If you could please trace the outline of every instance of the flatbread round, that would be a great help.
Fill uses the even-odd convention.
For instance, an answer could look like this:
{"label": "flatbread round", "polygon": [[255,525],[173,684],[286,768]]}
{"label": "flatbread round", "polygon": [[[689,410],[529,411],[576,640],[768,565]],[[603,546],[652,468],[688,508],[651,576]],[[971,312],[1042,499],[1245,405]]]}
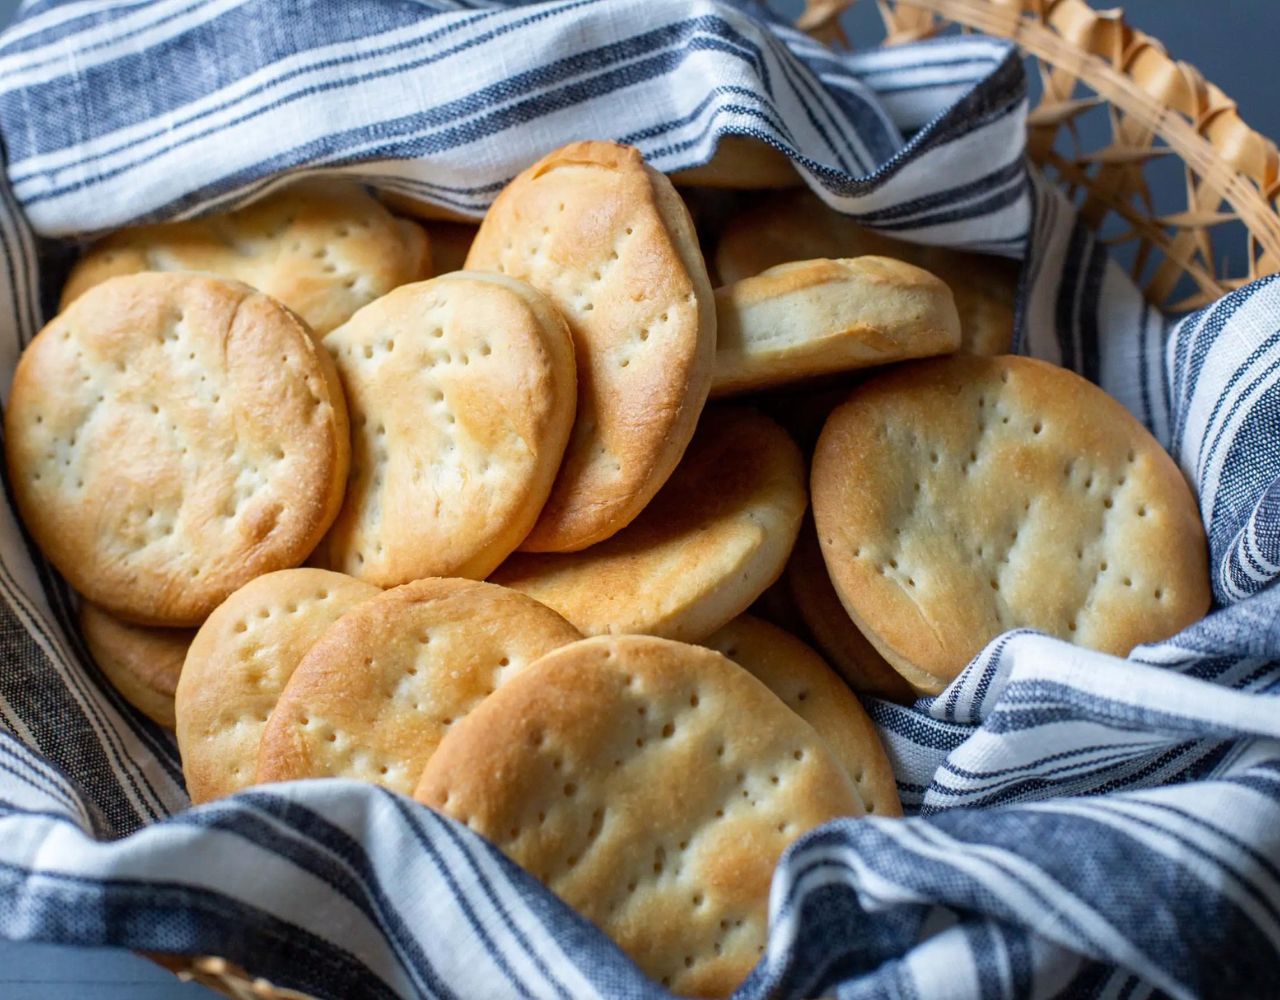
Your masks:
{"label": "flatbread round", "polygon": [[832,584],[811,518],[806,517],[788,563],[785,579],[798,613],[815,644],[855,692],[910,704],[916,697],[914,689],[882,656],[850,618]]}
{"label": "flatbread round", "polygon": [[172,730],[175,724],[174,697],[187,649],[194,636],[193,630],[159,628],[134,625],[119,619],[87,602],[82,602],[80,609],[80,627],[90,654],[103,673],[124,699],[157,724]]}
{"label": "flatbread round", "polygon": [[50,560],[79,592],[111,613],[141,624],[197,626],[228,594],[259,574],[301,563],[328,529],[341,503],[349,459],[346,408],[333,364],[301,321],[278,303],[246,286],[201,274],[146,273],[110,279],[86,292],[38,334],[19,360],[6,415],[6,450],[13,490],[24,522]]}
{"label": "flatbread round", "polygon": [[902,809],[893,771],[877,730],[855,695],[812,648],[796,637],[768,622],[742,614],[703,642],[754,675],[823,738],[852,781],[867,815],[902,816]]}
{"label": "flatbread round", "polygon": [[744,610],[781,574],[807,504],[803,462],[795,445],[774,422],[756,412],[738,408],[708,408],[685,457],[661,492],[631,524],[611,538],[582,552],[561,554],[516,554],[499,568],[492,580],[527,594],[559,612],[586,635],[640,633],[698,642]]}
{"label": "flatbread round", "polygon": [[381,593],[378,587],[323,569],[297,568],[260,576],[235,592],[210,615],[191,644],[176,695],[176,731],[188,792],[194,804],[229,795],[254,783],[261,736],[274,706],[299,661],[332,622],[356,605]]}
{"label": "flatbread round", "polygon": [[512,274],[546,293],[566,317],[573,335],[578,363],[578,417],[558,479],[534,529],[521,547],[527,551],[577,551],[607,538],[629,524],[663,485],[688,445],[710,386],[715,344],[715,313],[711,290],[691,218],[667,179],[647,166],[636,149],[607,142],[581,142],[553,152],[515,178],[493,202],[468,255],[467,268]]}
{"label": "flatbread round", "polygon": [[235,211],[182,222],[124,228],[96,243],[74,267],[61,296],[63,309],[88,289],[113,276],[150,271],[206,271],[253,286],[297,312],[317,334],[323,334],[344,322],[360,307],[402,284],[429,276],[431,265],[429,245],[420,225],[395,218],[361,187],[343,180],[315,179],[293,184]]}
{"label": "flatbread round", "polygon": [[342,377],[353,432],[351,473],[342,510],[316,555],[316,562],[384,587],[428,576],[485,577],[526,538],[552,488],[573,423],[576,397],[573,344],[564,320],[545,297],[524,283],[498,274],[458,272],[429,281],[402,286],[366,307],[323,339]]}
{"label": "flatbread round", "polygon": [[713,651],[649,636],[594,637],[559,649],[498,690],[445,738],[424,772],[414,796],[482,834],[615,940],[643,971],[680,995],[728,996],[765,950],[770,882],[779,855],[797,836],[832,818],[862,814],[858,796],[824,740],[754,677]]}
{"label": "flatbread round", "polygon": [[845,258],[873,255],[895,258],[929,271],[951,287],[961,326],[960,352],[984,355],[1004,354],[1012,350],[1018,264],[1006,258],[909,243],[860,226],[851,218],[829,208],[811,191],[800,190],[766,195],[731,220],[722,231],[715,254],[716,269],[721,282],[727,285],[785,262],[825,258]]}
{"label": "flatbread round", "polygon": [[716,366],[711,395],[717,397],[762,389],[804,379],[956,351],[960,344],[960,322],[950,288],[929,272],[891,258],[868,256],[838,260],[816,259],[783,264],[716,290],[717,318]]}
{"label": "flatbread round", "polygon": [[1137,644],[1165,639],[1204,615],[1210,604],[1206,541],[1195,499],[1174,461],[1123,406],[1077,374],[1024,357],[977,358],[959,355],[903,367],[864,383],[831,415],[815,449],[812,476],[815,521],[827,568],[844,607],[877,649],[921,693],[937,693],[995,636],[1011,628],[1031,627],[1093,649],[1124,656]]}
{"label": "flatbread round", "polygon": [[356,606],[327,629],[297,666],[271,715],[261,741],[256,779],[265,782],[329,776],[365,779],[405,794],[412,792],[428,759],[446,732],[492,692],[546,652],[580,638],[579,633],[558,615],[524,595],[490,584],[457,579],[430,578],[398,587]]}

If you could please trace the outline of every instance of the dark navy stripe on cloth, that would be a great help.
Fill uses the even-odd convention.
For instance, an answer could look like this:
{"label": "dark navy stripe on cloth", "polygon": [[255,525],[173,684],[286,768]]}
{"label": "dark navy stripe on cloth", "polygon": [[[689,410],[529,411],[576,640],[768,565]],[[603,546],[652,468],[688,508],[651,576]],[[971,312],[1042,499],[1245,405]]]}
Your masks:
{"label": "dark navy stripe on cloth", "polygon": [[[866,700],[892,762],[908,819],[844,819],[793,844],[774,873],[769,943],[738,998],[907,997],[936,1000],[1062,995],[1208,997],[1268,996],[1280,956],[1280,589],[1280,282],[1266,278],[1173,325],[1152,312],[1064,197],[1025,163],[1026,75],[1009,43],[967,35],[855,54],[833,52],[748,4],[692,0],[563,0],[547,4],[429,0],[37,0],[0,40],[0,363],[6,376],[51,309],[77,242],[107,228],[232,208],[302,174],[336,172],[478,216],[511,176],[554,147],[585,136],[627,140],[668,173],[708,163],[724,135],[752,136],[790,157],[802,180],[837,211],[906,239],[998,253],[1023,260],[1016,345],[1098,381],[1171,448],[1201,501],[1216,608],[1181,634],[1119,659],[1020,629],[994,639],[940,695],[905,706]],[[15,939],[224,956],[277,983],[322,997],[666,997],[613,944],[472,832],[391,793],[353,782],[315,781],[263,787],[188,811],[173,744],[104,684],[76,631],[74,598],[22,531],[6,492],[0,525],[0,934]]]}

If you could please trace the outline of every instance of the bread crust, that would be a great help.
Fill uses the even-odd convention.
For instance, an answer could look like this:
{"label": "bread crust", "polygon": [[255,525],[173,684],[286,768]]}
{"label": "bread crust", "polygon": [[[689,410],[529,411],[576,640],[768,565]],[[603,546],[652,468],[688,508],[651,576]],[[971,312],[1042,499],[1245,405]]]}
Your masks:
{"label": "bread crust", "polygon": [[333,364],[302,321],[279,303],[241,284],[199,274],[145,273],[112,278],[83,294],[35,337],[18,362],[5,419],[7,459],[15,496],[24,522],[48,558],[80,593],[109,612],[137,624],[196,626],[235,589],[258,575],[301,563],[328,529],[341,503],[348,467],[347,409]]}
{"label": "bread crust", "polygon": [[1011,628],[1034,628],[1087,647],[1123,657],[1139,644],[1164,639],[1203,616],[1210,606],[1207,545],[1195,498],[1175,462],[1127,410],[1099,388],[1066,369],[1024,357],[982,358],[960,355],[908,365],[865,382],[828,418],[814,454],[812,484],[816,527],[829,574],[846,610],[881,654],[922,694],[937,694],[993,637]]}
{"label": "bread crust", "polygon": [[194,637],[193,630],[160,628],[132,625],[87,602],[81,603],[79,620],[82,634],[92,657],[109,681],[130,704],[160,726],[171,729],[175,726],[175,693],[188,647]]}
{"label": "bread crust", "polygon": [[459,579],[426,578],[388,591],[352,608],[325,631],[304,656],[284,688],[261,739],[256,779],[263,782],[330,776],[364,779],[410,795],[430,757],[445,734],[488,696],[546,652],[580,638],[578,631],[554,612],[523,595],[491,584]]}
{"label": "bread crust", "polygon": [[755,677],[711,650],[653,637],[615,636],[583,640],[551,653],[491,696],[447,735],[424,772],[415,797],[481,833],[614,939],[646,973],[680,995],[727,997],[757,961],[766,939],[769,888],[774,867],[784,848],[799,835],[827,820],[863,812],[855,789],[823,739]]}
{"label": "bread crust", "polygon": [[573,426],[576,402],[576,368],[572,341],[565,321],[546,297],[521,281],[498,274],[456,272],[429,281],[402,286],[369,305],[323,339],[340,373],[351,416],[353,459],[343,507],[313,561],[386,588],[429,576],[485,577],[527,537],[552,489]]}
{"label": "bread crust", "polygon": [[794,381],[956,351],[961,343],[960,321],[949,286],[929,272],[891,258],[866,256],[857,258],[804,260],[783,264],[716,290],[717,318],[716,370],[710,395],[718,397],[782,385]]}
{"label": "bread crust", "polygon": [[1015,261],[988,255],[906,242],[866,228],[822,203],[810,190],[799,190],[766,195],[728,222],[720,236],[715,253],[716,270],[722,283],[728,285],[782,263],[820,258],[849,258],[871,255],[895,258],[925,269],[946,283],[952,290],[961,325],[960,352],[990,356],[1012,351],[1019,266]]}
{"label": "bread crust", "polygon": [[62,293],[62,309],[92,287],[113,276],[150,271],[204,271],[251,285],[297,312],[317,334],[324,334],[347,320],[356,310],[401,284],[426,278],[431,274],[430,246],[423,228],[413,221],[396,219],[361,186],[342,180],[319,178],[297,182],[237,210],[182,222],[135,226],[120,230],[95,243],[73,268]]}
{"label": "bread crust", "polygon": [[715,315],[712,292],[691,219],[668,179],[647,166],[636,149],[607,142],[579,142],[553,152],[516,177],[494,201],[468,253],[467,269],[498,271],[526,281],[547,294],[569,321],[578,360],[577,418],[560,473],[537,523],[521,547],[526,551],[577,551],[604,540],[630,523],[664,484],[689,443],[709,390],[714,361]]}
{"label": "bread crust", "polygon": [[816,729],[848,774],[868,815],[901,817],[902,808],[892,767],[878,732],[856,696],[811,647],[779,627],[748,615],[740,615],[703,642],[758,678],[793,711]]}
{"label": "bread crust", "polygon": [[329,625],[354,606],[381,593],[378,588],[345,575],[315,568],[296,568],[262,575],[237,590],[210,615],[191,641],[175,693],[176,733],[188,792],[194,804],[229,795],[253,783],[262,733],[279,697],[300,660]]}
{"label": "bread crust", "polygon": [[760,414],[741,407],[709,407],[679,467],[645,510],[622,531],[582,552],[558,554],[516,553],[493,574],[493,581],[516,589],[552,607],[587,635],[640,633],[698,642],[743,611],[782,573],[807,504],[804,463],[795,445],[777,424]]}

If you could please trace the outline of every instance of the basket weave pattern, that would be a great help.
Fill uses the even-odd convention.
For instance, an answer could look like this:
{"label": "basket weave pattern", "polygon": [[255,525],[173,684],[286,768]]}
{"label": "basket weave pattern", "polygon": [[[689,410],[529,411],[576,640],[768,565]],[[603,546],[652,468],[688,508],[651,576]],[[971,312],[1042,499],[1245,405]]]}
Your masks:
{"label": "basket weave pattern", "polygon": [[184,982],[195,982],[234,1000],[315,1000],[310,995],[300,992],[275,986],[265,979],[253,977],[243,969],[221,958],[209,956],[194,957],[154,954],[148,954],[148,958],[172,972]]}
{"label": "basket weave pattern", "polygon": [[[1127,25],[1120,10],[1097,11],[1081,0],[877,0],[891,45],[935,36],[954,25],[1015,41],[1032,62],[1043,86],[1043,98],[1028,116],[1028,154],[1078,203],[1083,221],[1113,244],[1136,243],[1133,274],[1149,301],[1171,312],[1197,308],[1256,278],[1280,270],[1280,157],[1275,144],[1251,129],[1240,119],[1235,102],[1188,64],[1171,58],[1157,40]],[[236,1000],[311,1000],[306,994],[277,987],[220,958],[152,955],[153,959],[186,981],[195,981]],[[1152,161],[1169,157],[1179,160],[1186,178],[1184,210],[1157,213],[1145,173]],[[797,25],[825,42],[847,45],[838,17],[857,0],[809,0]],[[1220,226],[1235,226],[1245,249],[1230,258],[1237,274],[1220,274],[1210,233]],[[1108,144],[1086,150],[1076,125],[1079,116],[1094,111],[1105,112],[1111,125]]]}
{"label": "basket weave pattern", "polygon": [[[1083,0],[878,0],[890,44],[920,40],[940,33],[952,24],[1015,41],[1031,60],[1042,84],[1043,97],[1028,117],[1028,154],[1078,203],[1083,221],[1112,245],[1135,244],[1133,275],[1151,304],[1177,313],[1206,305],[1232,289],[1280,269],[1280,156],[1274,143],[1248,127],[1239,116],[1236,103],[1189,64],[1172,59],[1158,41],[1126,24],[1121,10],[1096,11]],[[1185,178],[1185,205],[1178,211],[1157,210],[1146,175],[1155,161],[1172,157],[1179,161]],[[798,25],[829,42],[846,43],[837,18],[855,0],[809,0]],[[1079,117],[1097,109],[1108,116],[1109,139],[1101,148],[1086,149],[1076,125]],[[1242,247],[1216,260],[1211,231],[1225,226]]]}

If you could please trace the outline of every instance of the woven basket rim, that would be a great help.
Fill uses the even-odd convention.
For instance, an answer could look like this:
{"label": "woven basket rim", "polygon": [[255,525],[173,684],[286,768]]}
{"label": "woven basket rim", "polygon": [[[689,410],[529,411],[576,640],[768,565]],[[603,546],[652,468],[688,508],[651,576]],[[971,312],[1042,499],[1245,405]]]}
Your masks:
{"label": "woven basket rim", "polygon": [[[1149,302],[1177,313],[1206,305],[1233,289],[1280,269],[1280,155],[1274,142],[1243,122],[1236,102],[1189,63],[1172,58],[1159,40],[1127,23],[1122,8],[1096,10],[1085,0],[877,0],[888,31],[887,45],[931,38],[953,24],[1013,41],[1039,65],[1047,94],[1028,117],[1028,150],[1032,159],[1056,172],[1061,185],[1082,193],[1081,220],[1097,231],[1110,214],[1129,227],[1106,243],[1137,242],[1138,250],[1132,273]],[[1187,210],[1158,216],[1135,195],[1148,192],[1140,175],[1150,162],[1170,155],[1182,161],[1187,176]],[[1112,113],[1111,145],[1071,160],[1054,148],[1054,139],[1083,113],[1104,104]],[[1246,269],[1235,277],[1216,275],[1210,230],[1234,220],[1244,226]],[[809,0],[797,24],[824,41],[848,45],[838,18],[856,0]],[[1190,278],[1197,292],[1181,298],[1174,297],[1184,276]],[[1083,86],[1091,96],[1075,98],[1075,88]],[[1155,274],[1141,278],[1150,263]]]}

